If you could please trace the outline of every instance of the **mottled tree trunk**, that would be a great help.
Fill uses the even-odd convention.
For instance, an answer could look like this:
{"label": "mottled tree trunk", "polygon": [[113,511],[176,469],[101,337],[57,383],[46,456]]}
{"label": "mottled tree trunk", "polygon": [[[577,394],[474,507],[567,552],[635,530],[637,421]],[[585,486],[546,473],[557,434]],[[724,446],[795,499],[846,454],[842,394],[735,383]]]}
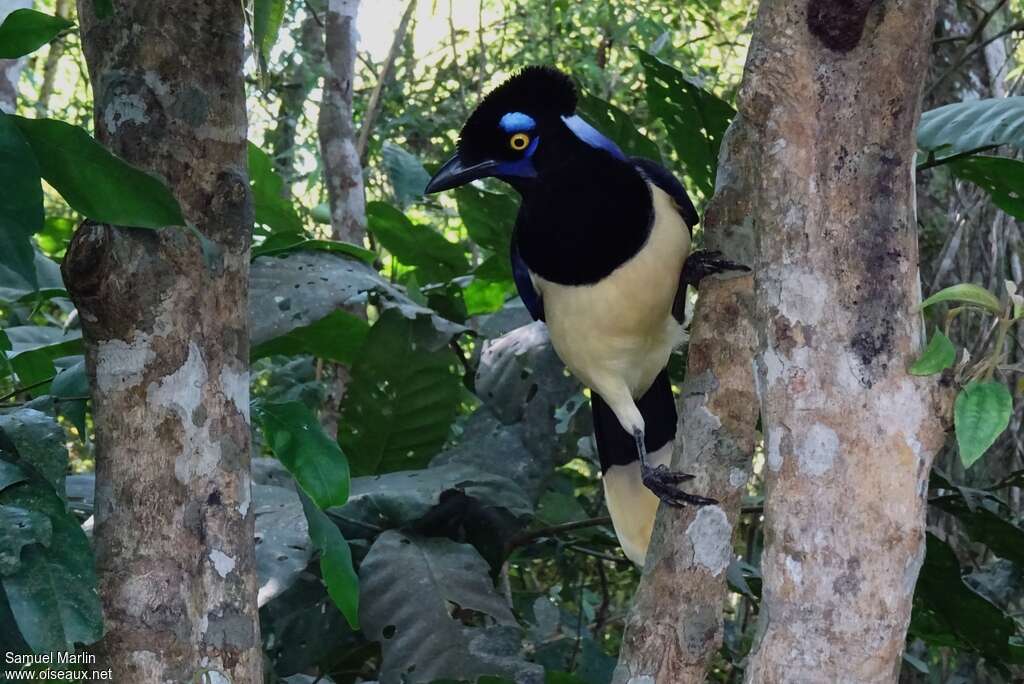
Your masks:
{"label": "mottled tree trunk", "polygon": [[326,46],[326,71],[323,96],[318,125],[324,168],[324,178],[328,191],[331,214],[332,238],[361,245],[366,232],[365,198],[361,165],[357,151],[352,108],[354,76],[358,35],[355,27],[360,1],[356,0],[330,0],[325,18]]}
{"label": "mottled tree trunk", "polygon": [[[16,107],[18,82],[26,61],[25,57],[20,59],[0,59],[0,112],[13,113]],[[33,0],[0,0],[0,25],[12,11],[32,7]]]}
{"label": "mottled tree trunk", "polygon": [[62,269],[83,324],[97,442],[95,547],[107,625],[99,652],[118,682],[262,682],[249,476],[250,449],[247,302],[248,251],[253,217],[246,170],[246,119],[242,76],[243,16],[240,2],[223,0],[206,2],[119,0],[111,17],[97,20],[93,0],[79,0],[79,20],[93,87],[97,138],[124,159],[164,178],[181,204],[185,216],[210,242],[206,256],[195,234],[178,226],[152,231],[86,223],[75,234]]}
{"label": "mottled tree trunk", "polygon": [[752,128],[757,153],[752,218],[758,232],[755,287],[760,333],[758,369],[766,447],[767,485],[763,597],[758,636],[745,671],[747,682],[892,682],[898,676],[915,583],[924,553],[924,521],[928,474],[934,454],[943,442],[940,397],[932,381],[910,377],[905,370],[920,351],[922,338],[913,174],[914,138],[936,0],[875,3],[867,0],[767,0],[760,6],[740,97],[740,111]]}
{"label": "mottled tree trunk", "polygon": [[[615,682],[645,682],[676,684],[705,681],[707,665],[722,643],[723,619],[722,610],[727,591],[726,570],[732,557],[732,535],[749,472],[755,442],[758,407],[752,364],[756,336],[754,328],[753,279],[749,275],[727,279],[707,278],[701,285],[689,343],[687,379],[682,388],[682,406],[674,467],[697,476],[691,489],[718,498],[720,505],[680,509],[660,508],[639,589],[628,617]],[[715,195],[705,215],[704,228],[707,245],[742,263],[753,263],[754,242],[750,219],[752,175],[748,158],[756,151],[743,120],[735,121],[723,146]]]}

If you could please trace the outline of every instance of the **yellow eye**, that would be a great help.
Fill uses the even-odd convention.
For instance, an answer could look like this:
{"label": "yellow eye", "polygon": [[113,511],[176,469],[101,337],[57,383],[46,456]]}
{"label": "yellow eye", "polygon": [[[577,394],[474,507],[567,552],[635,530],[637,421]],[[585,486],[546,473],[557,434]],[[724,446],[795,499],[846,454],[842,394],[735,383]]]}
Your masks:
{"label": "yellow eye", "polygon": [[530,136],[524,133],[516,133],[509,139],[509,144],[512,149],[516,151],[523,151],[529,146],[531,141]]}

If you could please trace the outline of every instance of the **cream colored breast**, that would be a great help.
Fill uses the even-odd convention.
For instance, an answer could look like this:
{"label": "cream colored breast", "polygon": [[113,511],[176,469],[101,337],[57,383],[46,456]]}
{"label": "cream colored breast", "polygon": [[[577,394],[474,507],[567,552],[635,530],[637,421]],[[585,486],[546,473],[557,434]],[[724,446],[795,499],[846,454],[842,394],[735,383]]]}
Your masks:
{"label": "cream colored breast", "polygon": [[559,285],[535,276],[534,280],[543,299],[547,322],[556,351],[574,374],[585,383],[603,394],[602,385],[621,376],[632,389],[644,390],[665,365],[672,350],[681,340],[681,328],[672,317],[671,311],[682,267],[690,248],[689,232],[668,195],[651,185],[655,216],[650,236],[640,251],[611,274],[595,284],[582,286]]}

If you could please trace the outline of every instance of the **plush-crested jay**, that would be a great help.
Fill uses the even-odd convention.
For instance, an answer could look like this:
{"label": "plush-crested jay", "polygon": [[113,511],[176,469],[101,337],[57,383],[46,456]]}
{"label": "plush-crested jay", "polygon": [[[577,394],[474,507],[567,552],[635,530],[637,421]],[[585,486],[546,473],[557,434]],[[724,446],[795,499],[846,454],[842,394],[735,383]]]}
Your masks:
{"label": "plush-crested jay", "polygon": [[715,503],[711,499],[683,492],[677,485],[693,477],[668,470],[678,420],[666,368],[671,352],[682,342],[686,288],[708,274],[742,267],[723,260],[717,252],[690,252],[691,229],[699,218],[682,184],[657,162],[625,155],[617,145],[576,114],[577,95],[572,79],[555,69],[530,66],[484,97],[461,131],[457,153],[432,177],[426,192],[440,192],[489,176],[508,182],[523,197],[511,242],[512,270],[519,294],[534,319],[546,321],[554,348],[571,372],[590,388],[596,438],[608,506],[618,538],[628,558],[643,564],[659,499],[673,505]]}

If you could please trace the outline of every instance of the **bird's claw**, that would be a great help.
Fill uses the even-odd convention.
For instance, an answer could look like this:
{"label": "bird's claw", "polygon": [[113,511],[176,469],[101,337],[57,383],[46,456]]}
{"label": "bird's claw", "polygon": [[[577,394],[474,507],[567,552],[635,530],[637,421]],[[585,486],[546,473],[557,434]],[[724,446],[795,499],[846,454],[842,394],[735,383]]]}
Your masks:
{"label": "bird's claw", "polygon": [[663,502],[671,506],[680,507],[687,505],[702,506],[706,505],[717,504],[718,500],[688,493],[678,488],[678,484],[693,479],[693,475],[671,471],[662,464],[654,468],[647,466],[642,466],[642,480],[645,486]]}

